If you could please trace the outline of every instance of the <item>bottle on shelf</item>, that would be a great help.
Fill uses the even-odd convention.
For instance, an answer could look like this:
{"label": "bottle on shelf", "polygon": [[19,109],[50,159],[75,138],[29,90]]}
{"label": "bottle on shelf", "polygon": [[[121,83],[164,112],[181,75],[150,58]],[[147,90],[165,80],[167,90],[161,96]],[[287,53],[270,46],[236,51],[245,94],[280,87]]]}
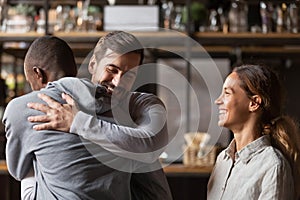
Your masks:
{"label": "bottle on shelf", "polygon": [[262,28],[262,33],[267,33],[272,32],[272,16],[274,11],[273,6],[271,3],[261,2],[260,3],[260,13],[262,25],[261,30]]}
{"label": "bottle on shelf", "polygon": [[295,3],[291,3],[288,10],[289,12],[289,17],[291,21],[290,20],[291,24],[291,32],[294,33],[298,33],[298,29],[299,29],[298,25],[299,19],[299,9],[297,4]]}
{"label": "bottle on shelf", "polygon": [[248,7],[247,3],[243,0],[233,0],[231,3],[231,5],[228,16],[229,18],[229,31],[232,32],[236,33],[239,32],[247,32],[248,30]]}

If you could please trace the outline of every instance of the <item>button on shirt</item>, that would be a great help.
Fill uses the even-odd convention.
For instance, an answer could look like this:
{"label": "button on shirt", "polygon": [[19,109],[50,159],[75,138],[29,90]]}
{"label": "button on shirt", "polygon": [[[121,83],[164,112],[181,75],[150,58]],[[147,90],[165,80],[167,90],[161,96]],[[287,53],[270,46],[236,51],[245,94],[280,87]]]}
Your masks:
{"label": "button on shirt", "polygon": [[274,200],[293,199],[294,189],[291,169],[289,164],[280,151],[271,146],[270,137],[265,135],[252,142],[239,151],[235,152],[236,147],[235,144],[235,139],[231,142],[227,149],[221,152],[217,159],[216,163],[208,184],[208,192],[207,194],[208,200],[217,200],[221,199],[226,200],[232,200],[236,199],[251,200],[257,199],[264,200]]}

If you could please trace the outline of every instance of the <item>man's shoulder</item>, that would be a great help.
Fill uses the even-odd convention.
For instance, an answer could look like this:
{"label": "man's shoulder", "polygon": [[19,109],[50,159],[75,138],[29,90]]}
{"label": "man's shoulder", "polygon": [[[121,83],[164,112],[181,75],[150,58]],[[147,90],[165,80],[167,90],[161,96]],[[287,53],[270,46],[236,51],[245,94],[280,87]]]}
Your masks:
{"label": "man's shoulder", "polygon": [[27,104],[28,101],[31,101],[35,99],[38,99],[38,96],[37,95],[39,91],[32,91],[32,92],[25,94],[21,96],[15,98],[9,101],[8,105],[7,105],[6,109],[10,107],[18,108],[19,107],[24,104]]}
{"label": "man's shoulder", "polygon": [[19,97],[17,97],[11,100],[6,107],[5,110],[3,117],[3,121],[5,121],[7,119],[16,120],[20,119],[27,114],[32,110],[27,107],[27,103],[32,102],[36,102],[40,100],[37,95],[38,91],[35,91],[28,93]]}
{"label": "man's shoulder", "polygon": [[85,87],[95,87],[93,83],[90,80],[82,78],[72,77],[65,77],[56,81],[50,82],[48,84],[46,88],[47,89],[49,89],[55,87],[60,90],[74,90],[79,89],[84,86]]}

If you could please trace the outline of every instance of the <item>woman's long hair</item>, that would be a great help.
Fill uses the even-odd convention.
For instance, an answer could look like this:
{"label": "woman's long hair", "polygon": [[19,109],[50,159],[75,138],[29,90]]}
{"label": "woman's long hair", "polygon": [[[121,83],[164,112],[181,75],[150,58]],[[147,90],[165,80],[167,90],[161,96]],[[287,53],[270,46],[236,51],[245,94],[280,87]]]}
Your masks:
{"label": "woman's long hair", "polygon": [[254,95],[259,95],[262,99],[261,107],[263,112],[261,118],[261,130],[263,134],[270,134],[272,146],[280,150],[289,162],[293,172],[296,199],[300,199],[300,137],[299,128],[295,121],[289,116],[283,114],[284,95],[282,87],[278,77],[271,69],[265,66],[255,65],[243,65],[232,70],[237,73],[241,82],[241,86],[246,92],[250,99]]}

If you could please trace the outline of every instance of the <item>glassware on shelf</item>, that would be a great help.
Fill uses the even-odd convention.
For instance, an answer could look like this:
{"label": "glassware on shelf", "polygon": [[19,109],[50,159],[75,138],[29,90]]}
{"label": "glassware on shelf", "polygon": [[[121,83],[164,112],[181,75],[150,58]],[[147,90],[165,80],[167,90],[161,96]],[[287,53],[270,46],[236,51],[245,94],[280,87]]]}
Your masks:
{"label": "glassware on shelf", "polygon": [[174,5],[172,1],[163,1],[162,4],[162,12],[163,28],[167,29],[171,29],[171,23],[174,12]]}
{"label": "glassware on shelf", "polygon": [[279,33],[286,32],[289,27],[287,26],[290,24],[286,22],[288,22],[287,19],[288,21],[287,5],[284,3],[280,4],[282,5],[277,5],[276,10],[276,32]]}
{"label": "glassware on shelf", "polygon": [[232,32],[247,32],[248,30],[248,7],[247,3],[243,0],[233,0],[231,3],[231,5],[228,16],[229,18],[229,31]]}
{"label": "glassware on shelf", "polygon": [[2,31],[2,28],[3,22],[5,18],[6,12],[5,14],[7,6],[6,4],[6,0],[0,0],[0,31]]}
{"label": "glassware on shelf", "polygon": [[14,6],[8,6],[3,25],[3,30],[7,32],[19,33],[23,33],[31,31],[33,28],[33,19],[35,15],[35,10],[34,6],[26,4],[22,4],[20,3]]}
{"label": "glassware on shelf", "polygon": [[260,3],[260,14],[262,23],[262,27],[261,28],[263,33],[267,33],[272,32],[272,16],[274,11],[273,6],[271,3],[261,2]]}
{"label": "glassware on shelf", "polygon": [[291,32],[294,33],[298,33],[298,29],[299,15],[298,16],[299,10],[298,5],[295,3],[291,3],[288,10],[289,12],[289,16],[291,24]]}
{"label": "glassware on shelf", "polygon": [[267,2],[263,1],[261,2],[260,3],[260,12],[262,24],[262,32],[264,33],[268,33],[273,31],[279,33],[287,32],[294,33],[298,33],[299,25],[299,11],[298,4],[296,3],[292,3],[288,4],[286,3],[282,3],[275,5],[268,1]]}
{"label": "glassware on shelf", "polygon": [[173,30],[184,31],[185,29],[185,25],[184,25],[182,20],[183,16],[183,7],[181,6],[176,6],[174,12],[174,14],[171,20],[171,27]]}
{"label": "glassware on shelf", "polygon": [[219,14],[215,9],[212,9],[210,12],[209,16],[208,29],[209,31],[216,32],[221,30],[221,22]]}

